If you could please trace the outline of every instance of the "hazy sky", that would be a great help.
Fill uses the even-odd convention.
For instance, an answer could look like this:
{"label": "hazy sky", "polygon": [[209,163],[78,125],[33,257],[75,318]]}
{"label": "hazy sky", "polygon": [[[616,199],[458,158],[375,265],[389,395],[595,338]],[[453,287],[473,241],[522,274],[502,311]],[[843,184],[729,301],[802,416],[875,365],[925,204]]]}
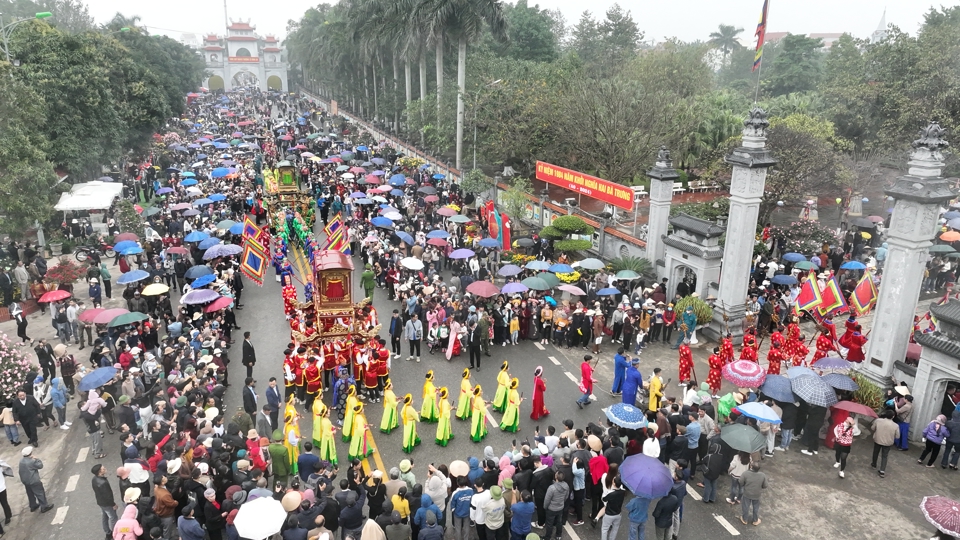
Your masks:
{"label": "hazy sky", "polygon": [[[887,12],[887,21],[911,33],[916,32],[926,11],[945,2],[925,0],[867,0],[771,0],[768,31],[789,31],[795,33],[832,32],[849,32],[859,37],[867,37],[876,27],[885,8]],[[620,5],[629,9],[648,39],[661,40],[666,37],[677,37],[683,40],[705,39],[721,23],[732,24],[745,29],[743,39],[750,43],[762,6],[763,0],[619,0]],[[182,33],[224,33],[223,3],[216,0],[171,0],[140,2],[124,0],[88,0],[89,10],[98,23],[107,22],[118,10],[128,16],[139,15],[152,32],[179,38]],[[319,2],[308,0],[285,0],[278,2],[258,0],[226,0],[228,14],[233,20],[251,19],[259,33],[283,36],[288,19],[298,19],[306,9]],[[593,0],[588,3],[577,0],[539,0],[541,8],[559,8],[566,18],[568,25],[575,24],[586,4],[598,19],[617,0]]]}

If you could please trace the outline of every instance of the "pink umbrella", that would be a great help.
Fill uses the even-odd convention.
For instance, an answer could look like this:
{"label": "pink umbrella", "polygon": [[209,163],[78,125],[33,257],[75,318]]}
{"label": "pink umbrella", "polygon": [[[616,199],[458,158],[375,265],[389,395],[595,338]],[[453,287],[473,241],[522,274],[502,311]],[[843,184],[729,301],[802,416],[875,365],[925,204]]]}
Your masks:
{"label": "pink umbrella", "polygon": [[557,288],[560,290],[565,291],[571,294],[583,296],[587,294],[580,288],[574,285],[566,284],[567,285],[562,285]]}
{"label": "pink umbrella", "polygon": [[105,310],[98,308],[96,309],[91,309],[85,310],[81,312],[78,318],[83,322],[88,323],[92,323],[96,316],[103,312]]}
{"label": "pink umbrella", "polygon": [[391,186],[387,185],[383,185],[373,189],[375,190],[373,191],[377,191],[381,193],[391,192],[394,188]]}
{"label": "pink umbrella", "polygon": [[737,360],[724,366],[722,370],[723,378],[742,388],[756,388],[763,384],[766,377],[766,372],[761,368],[757,362],[746,360]]}
{"label": "pink umbrella", "polygon": [[925,518],[942,532],[955,537],[960,535],[960,502],[941,496],[929,496],[923,498],[920,507]]}
{"label": "pink umbrella", "polygon": [[435,195],[429,195],[424,198],[424,201],[428,203],[432,203],[437,202],[439,201],[439,197]]}
{"label": "pink umbrella", "polygon": [[365,169],[361,167],[356,166],[352,167],[348,170],[349,172],[359,174],[363,174],[367,172],[366,169]]}
{"label": "pink umbrella", "polygon": [[288,141],[294,140],[293,139],[293,137],[289,135],[284,135],[278,138],[281,140]]}
{"label": "pink umbrella", "polygon": [[183,203],[179,203],[171,207],[171,210],[177,211],[182,210],[188,210],[192,208],[192,204],[185,202]]}
{"label": "pink umbrella", "polygon": [[451,217],[457,215],[457,211],[451,208],[445,207],[437,209],[436,214],[446,217]]}
{"label": "pink umbrella", "polygon": [[496,295],[500,293],[500,289],[492,283],[485,281],[476,281],[467,286],[466,291],[470,293],[484,298],[488,298]]}
{"label": "pink umbrella", "polygon": [[180,302],[182,304],[186,304],[190,305],[197,304],[204,304],[215,300],[220,297],[219,293],[210,289],[196,289],[190,291],[181,297]]}
{"label": "pink umbrella", "polygon": [[226,296],[221,296],[204,308],[204,313],[211,313],[225,308],[230,306],[234,302],[234,298]]}
{"label": "pink umbrella", "polygon": [[337,163],[341,163],[343,162],[342,158],[341,158],[337,156],[332,156],[328,158],[326,158],[333,162]]}
{"label": "pink umbrella", "polygon": [[368,184],[380,184],[381,182],[380,177],[379,177],[372,175],[368,175],[363,178],[363,180]]}
{"label": "pink umbrella", "polygon": [[111,322],[116,317],[130,312],[125,309],[120,308],[111,309],[103,310],[93,318],[93,323],[98,324],[107,324]]}

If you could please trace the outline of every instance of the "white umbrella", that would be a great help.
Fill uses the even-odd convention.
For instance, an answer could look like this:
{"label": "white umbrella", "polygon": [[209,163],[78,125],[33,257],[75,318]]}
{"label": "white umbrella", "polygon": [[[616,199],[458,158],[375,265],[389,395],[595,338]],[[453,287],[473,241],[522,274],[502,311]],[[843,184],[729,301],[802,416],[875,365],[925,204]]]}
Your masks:
{"label": "white umbrella", "polygon": [[394,212],[388,212],[383,214],[383,217],[385,217],[393,221],[398,221],[403,219],[403,217],[400,213]]}
{"label": "white umbrella", "polygon": [[272,498],[259,498],[239,506],[239,511],[235,519],[234,524],[237,530],[238,536],[252,540],[263,540],[280,531],[284,522],[287,518],[287,514],[280,502]]}
{"label": "white umbrella", "polygon": [[355,175],[352,173],[347,172],[347,173],[342,174],[341,177],[347,179],[351,179],[355,178]]}
{"label": "white umbrella", "polygon": [[408,257],[400,260],[400,265],[406,268],[413,270],[420,270],[424,268],[424,263],[419,259],[412,257]]}

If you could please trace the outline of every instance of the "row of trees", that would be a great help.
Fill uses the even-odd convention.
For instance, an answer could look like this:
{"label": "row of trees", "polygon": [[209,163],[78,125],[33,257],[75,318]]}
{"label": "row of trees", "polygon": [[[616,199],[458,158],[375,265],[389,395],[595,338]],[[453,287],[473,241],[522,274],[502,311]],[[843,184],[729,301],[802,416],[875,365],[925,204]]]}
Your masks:
{"label": "row of trees", "polygon": [[[668,145],[676,162],[692,176],[726,181],[731,171],[721,158],[738,143],[744,115],[753,104],[759,75],[752,71],[754,49],[741,45],[744,30],[723,24],[704,41],[649,43],[629,12],[615,5],[599,20],[586,12],[571,26],[557,13],[520,0],[511,5],[492,0],[346,0],[334,6],[324,4],[309,10],[300,21],[291,22],[287,45],[294,61],[304,64],[306,81],[354,112],[397,130],[432,154],[457,160],[463,169],[471,168],[472,154],[489,174],[508,166],[530,178],[536,160],[550,161],[625,184],[641,182],[659,144]],[[960,7],[931,10],[918,33],[910,36],[891,25],[887,38],[875,44],[846,35],[826,50],[820,40],[794,34],[766,45],[759,83],[759,103],[771,117],[770,143],[781,162],[771,170],[765,214],[773,210],[778,200],[793,205],[816,193],[869,190],[880,186],[903,168],[904,152],[918,129],[934,117],[950,130],[960,124],[960,69],[951,59],[960,55]],[[457,88],[444,90],[454,76]]]}
{"label": "row of trees", "polygon": [[[19,66],[0,65],[0,153],[0,205],[4,218],[1,222],[5,232],[22,232],[36,221],[45,222],[52,214],[52,206],[69,184],[58,182],[58,174],[84,180],[101,176],[101,166],[117,165],[125,155],[142,155],[148,149],[153,135],[171,119],[185,111],[185,94],[199,86],[204,72],[203,59],[181,44],[166,37],[152,36],[121,18],[100,29],[83,29],[83,12],[71,11],[69,2],[59,2],[73,25],[62,29],[54,18],[20,23],[9,40],[10,56],[19,61]],[[21,10],[42,9],[39,4]]]}

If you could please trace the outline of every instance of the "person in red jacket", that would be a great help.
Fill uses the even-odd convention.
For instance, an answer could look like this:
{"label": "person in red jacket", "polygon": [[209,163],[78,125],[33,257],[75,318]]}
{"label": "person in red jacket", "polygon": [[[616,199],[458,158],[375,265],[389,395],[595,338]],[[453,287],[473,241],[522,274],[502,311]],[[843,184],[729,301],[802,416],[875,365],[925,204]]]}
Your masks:
{"label": "person in red jacket", "polygon": [[[318,398],[322,399],[322,387],[323,389],[322,379],[318,362],[319,358],[315,354],[307,357],[307,364],[303,371],[304,375],[306,402],[306,410],[312,410],[314,400]],[[318,352],[314,348],[314,353]]]}
{"label": "person in red jacket", "polygon": [[333,341],[321,340],[321,351],[323,359],[323,368],[324,390],[329,391],[336,380],[335,370],[338,364],[338,361],[335,346]]}
{"label": "person in red jacket", "polygon": [[824,328],[816,340],[816,351],[812,359],[811,364],[829,355],[829,352],[838,350],[834,345],[834,341],[831,337],[829,330],[830,329]]}
{"label": "person in red jacket", "polygon": [[710,368],[706,382],[709,386],[713,394],[718,394],[721,385],[722,369],[725,364],[719,347],[715,347],[712,354],[709,356],[708,363]]}
{"label": "person in red jacket", "polygon": [[754,335],[748,332],[744,334],[740,357],[741,360],[749,360],[757,363],[757,347]]}
{"label": "person in red jacket", "polygon": [[732,341],[732,335],[729,333],[722,339],[719,356],[723,366],[734,361],[735,357],[734,347]]}
{"label": "person in red jacket", "polygon": [[866,359],[862,348],[869,339],[861,334],[861,327],[858,323],[851,331],[844,334],[839,341],[840,345],[847,348],[848,352],[846,358],[848,361],[860,363]]}
{"label": "person in red jacket", "polygon": [[593,367],[590,363],[593,357],[588,354],[583,356],[583,360],[581,366],[581,373],[580,390],[584,393],[576,402],[579,408],[582,409],[584,405],[589,405],[591,402],[590,397],[593,393],[593,385],[594,381],[593,374]]}
{"label": "person in red jacket", "polygon": [[771,346],[768,352],[767,357],[768,362],[767,373],[769,375],[779,375],[781,372],[781,363],[786,358],[781,348],[780,341],[775,341],[771,340]]}

